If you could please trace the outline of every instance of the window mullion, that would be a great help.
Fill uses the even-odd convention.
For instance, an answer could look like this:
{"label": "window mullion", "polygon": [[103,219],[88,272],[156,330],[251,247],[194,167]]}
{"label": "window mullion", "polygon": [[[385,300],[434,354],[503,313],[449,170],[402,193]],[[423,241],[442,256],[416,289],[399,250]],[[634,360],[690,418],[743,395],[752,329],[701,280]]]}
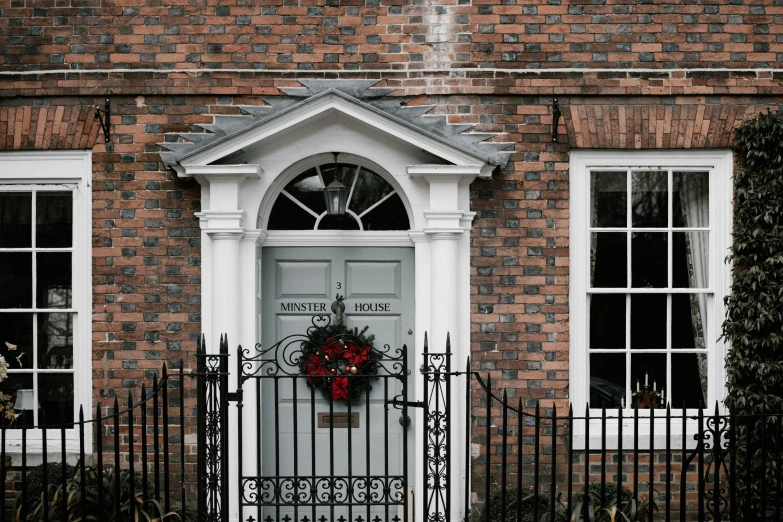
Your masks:
{"label": "window mullion", "polygon": [[[668,215],[667,220],[668,229],[667,234],[667,260],[668,288],[673,289],[673,185],[673,170],[670,169],[667,173],[667,211]],[[671,291],[667,295],[666,338],[666,367],[665,388],[669,393],[669,398],[671,397],[672,387],[672,327],[673,323],[672,312],[672,307],[673,297]],[[664,402],[669,400],[664,397]]]}
{"label": "window mullion", "polygon": [[[352,181],[349,193],[347,198],[346,205],[346,209],[350,207],[351,202],[354,191],[359,175],[361,169],[361,165],[357,165],[353,180]],[[361,216],[358,217],[361,218]]]}
{"label": "window mullion", "polygon": [[[34,311],[32,323],[33,332],[31,352],[32,368],[33,410],[33,425],[38,427],[39,421],[39,409],[36,407],[39,403],[38,394],[38,383],[36,370],[38,366],[37,356],[38,336],[38,313]],[[32,248],[32,308],[37,310],[37,246],[36,242],[37,230],[37,192],[34,188],[32,191],[31,220]]]}

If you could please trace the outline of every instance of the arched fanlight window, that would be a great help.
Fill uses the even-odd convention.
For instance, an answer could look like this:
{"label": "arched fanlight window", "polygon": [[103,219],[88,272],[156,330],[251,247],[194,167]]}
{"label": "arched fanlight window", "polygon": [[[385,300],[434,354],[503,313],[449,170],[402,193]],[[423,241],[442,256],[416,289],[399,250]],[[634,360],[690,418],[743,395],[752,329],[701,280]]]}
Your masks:
{"label": "arched fanlight window", "polygon": [[[363,166],[355,164],[338,162],[339,163],[325,163],[305,171],[288,183],[277,198],[272,208],[267,229],[272,230],[374,230],[379,231],[406,230],[410,228],[407,212],[401,198],[392,185],[379,175]],[[348,188],[347,212],[341,216],[327,214],[323,189],[337,178]]]}

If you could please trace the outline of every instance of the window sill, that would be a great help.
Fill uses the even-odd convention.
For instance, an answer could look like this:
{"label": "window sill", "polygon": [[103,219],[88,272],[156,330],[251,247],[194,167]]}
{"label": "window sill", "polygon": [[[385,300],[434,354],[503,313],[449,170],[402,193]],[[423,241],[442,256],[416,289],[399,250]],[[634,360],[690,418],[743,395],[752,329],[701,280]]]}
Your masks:
{"label": "window sill", "polygon": [[[638,420],[634,419],[635,410],[623,410],[622,431],[619,425],[618,410],[606,410],[606,419],[602,418],[602,411],[591,409],[589,419],[589,451],[601,451],[602,447],[609,451],[617,452],[620,433],[622,433],[622,444],[623,452],[633,451],[635,447],[640,451],[649,451],[652,438],[652,448],[656,451],[664,451],[668,448],[672,451],[682,451],[684,443],[686,450],[696,449],[696,436],[699,431],[698,410],[686,410],[683,419],[683,409],[671,410],[667,428],[666,410],[638,410]],[[587,445],[585,417],[578,417],[573,420],[573,449],[583,451]],[[703,429],[707,427],[708,419],[715,419],[714,414],[710,415],[703,411]],[[651,423],[650,413],[654,411],[654,419]],[[722,412],[721,419],[727,419]],[[564,429],[559,426],[558,430]]]}
{"label": "window sill", "polygon": [[[44,452],[40,439],[38,440],[28,440],[26,447],[26,460],[25,464],[28,469],[39,465],[43,463],[43,456]],[[22,467],[22,446],[20,440],[7,440],[3,453],[6,458],[6,465],[9,465],[9,458],[11,467]],[[74,465],[79,461],[80,452],[79,441],[75,439],[66,439],[65,451],[66,463]],[[50,441],[47,444],[46,458],[48,463],[60,463],[62,460],[62,447],[59,440],[54,442]],[[91,461],[91,453],[85,447],[85,460]]]}

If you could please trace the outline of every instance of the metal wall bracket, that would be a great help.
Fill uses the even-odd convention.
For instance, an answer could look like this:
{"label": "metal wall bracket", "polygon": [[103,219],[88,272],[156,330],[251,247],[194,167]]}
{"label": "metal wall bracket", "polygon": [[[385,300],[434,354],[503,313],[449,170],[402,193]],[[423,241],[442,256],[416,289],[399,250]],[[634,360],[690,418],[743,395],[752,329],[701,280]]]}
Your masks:
{"label": "metal wall bracket", "polygon": [[106,99],[103,110],[102,111],[98,105],[95,108],[94,118],[98,120],[104,135],[104,141],[109,142],[111,137],[110,128],[110,124],[111,108],[109,99]]}
{"label": "metal wall bracket", "polygon": [[553,101],[553,110],[552,115],[553,113],[552,130],[552,141],[557,143],[557,138],[559,125],[559,121],[562,114],[560,107],[559,108],[557,97]]}

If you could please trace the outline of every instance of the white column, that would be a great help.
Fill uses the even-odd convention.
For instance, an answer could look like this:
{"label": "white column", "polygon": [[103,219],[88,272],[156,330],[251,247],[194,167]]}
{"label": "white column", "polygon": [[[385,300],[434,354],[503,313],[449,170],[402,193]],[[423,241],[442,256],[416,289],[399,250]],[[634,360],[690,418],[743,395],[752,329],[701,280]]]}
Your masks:
{"label": "white column", "polygon": [[451,340],[452,346],[456,346],[459,341],[459,289],[458,242],[463,230],[433,228],[425,230],[430,242],[430,331],[429,336],[431,352],[446,352],[447,335]]}
{"label": "white column", "polygon": [[[427,270],[421,271],[428,279],[429,300],[424,303],[417,301],[417,307],[426,306],[429,314],[429,352],[434,353],[446,352],[447,335],[451,342],[451,371],[462,371],[469,348],[469,233],[473,214],[469,209],[469,194],[465,187],[476,177],[483,174],[483,165],[466,166],[444,165],[418,165],[408,167],[409,176],[426,178],[430,187],[429,209],[423,212],[426,222],[423,232],[429,242]],[[451,438],[447,444],[451,469],[450,501],[450,522],[464,521],[464,478],[468,472],[465,466],[464,455],[466,427],[463,419],[464,415],[465,377],[452,380],[450,400],[451,408]],[[422,482],[417,484],[422,492],[416,503],[427,501]],[[422,285],[421,274],[417,269],[417,287]],[[419,248],[417,243],[417,268]]]}
{"label": "white column", "polygon": [[[247,269],[247,262],[240,257],[240,243],[245,233],[244,225],[245,213],[240,206],[240,186],[248,176],[260,176],[262,170],[256,165],[208,165],[204,166],[183,166],[185,175],[196,178],[202,186],[202,202],[208,207],[198,214],[202,231],[206,236],[208,244],[205,252],[212,252],[208,265],[211,273],[203,272],[203,277],[210,279],[211,299],[202,302],[202,316],[206,317],[211,329],[208,333],[207,352],[214,353],[218,352],[220,335],[228,335],[229,392],[237,389],[237,345],[248,341],[244,334],[242,313],[245,306],[249,306],[252,311],[255,307],[251,297],[249,305],[242,299],[240,280],[242,269]],[[229,437],[228,473],[229,499],[229,522],[237,522],[242,519],[238,503],[239,493],[236,479],[239,468],[239,462],[234,441],[238,440],[239,429],[235,404],[231,402],[228,413]]]}

